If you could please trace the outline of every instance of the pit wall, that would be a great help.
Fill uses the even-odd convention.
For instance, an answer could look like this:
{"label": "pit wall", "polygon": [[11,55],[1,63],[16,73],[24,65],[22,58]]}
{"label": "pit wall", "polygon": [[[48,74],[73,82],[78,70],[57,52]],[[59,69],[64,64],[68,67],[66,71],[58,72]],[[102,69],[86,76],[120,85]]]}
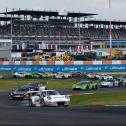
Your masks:
{"label": "pit wall", "polygon": [[107,60],[103,61],[0,61],[0,65],[52,65],[50,66],[55,65],[67,65],[65,66],[70,65],[108,65],[117,64],[115,65],[121,64],[119,65],[123,64],[121,65],[126,65],[126,60]]}

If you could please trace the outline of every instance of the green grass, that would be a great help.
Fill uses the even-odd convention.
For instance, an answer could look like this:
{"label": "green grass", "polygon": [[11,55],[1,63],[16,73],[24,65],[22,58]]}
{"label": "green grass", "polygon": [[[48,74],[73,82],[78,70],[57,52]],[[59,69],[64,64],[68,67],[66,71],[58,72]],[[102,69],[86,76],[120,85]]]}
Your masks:
{"label": "green grass", "polygon": [[113,105],[118,104],[122,105],[120,104],[125,104],[126,106],[126,92],[115,92],[111,93],[99,93],[88,95],[75,96],[71,96],[71,102],[72,106],[77,106],[92,105]]}
{"label": "green grass", "polygon": [[71,89],[73,84],[79,81],[82,81],[80,80],[66,80],[68,79],[64,80],[63,79],[61,80],[51,80],[47,79],[49,80],[35,79],[8,79],[6,80],[0,80],[0,91],[8,91],[16,88],[20,86],[24,85],[28,83],[35,82],[44,82],[42,81],[46,82],[46,81],[48,82],[47,87],[49,89],[64,90]]}
{"label": "green grass", "polygon": [[[126,104],[126,92],[111,92],[107,93],[96,93],[91,95],[87,94],[87,95],[71,96],[71,104],[72,106],[76,106],[93,105],[105,105],[122,104]],[[38,79],[39,80],[35,79],[10,79],[6,80],[0,80],[0,91],[9,91],[25,84],[32,82],[42,82],[42,81],[46,82],[46,81],[48,82],[47,87],[48,89],[63,90],[67,90],[69,89],[70,91],[73,84],[79,82],[77,81],[82,81],[80,80],[73,79],[67,80],[68,79],[64,80],[66,79],[59,80],[61,79],[57,80],[49,80],[51,79],[46,80]]]}

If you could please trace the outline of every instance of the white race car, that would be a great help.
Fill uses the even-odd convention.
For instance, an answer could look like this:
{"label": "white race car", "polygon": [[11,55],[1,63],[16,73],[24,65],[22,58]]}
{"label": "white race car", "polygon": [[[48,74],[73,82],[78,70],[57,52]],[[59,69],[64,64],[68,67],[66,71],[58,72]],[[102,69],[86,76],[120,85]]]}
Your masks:
{"label": "white race car", "polygon": [[19,72],[15,72],[13,75],[14,78],[26,78],[31,74],[29,73]]}
{"label": "white race car", "polygon": [[71,74],[67,73],[57,72],[59,73],[54,73],[54,74],[53,78],[58,79],[67,78],[71,78],[73,76]]}
{"label": "white race car", "polygon": [[99,80],[112,80],[113,78],[113,76],[105,74],[100,74],[96,76]]}
{"label": "white race car", "polygon": [[38,92],[36,95],[31,97],[29,101],[29,106],[31,107],[33,107],[36,106],[34,107],[39,106],[66,106],[66,107],[70,105],[70,100],[69,96],[63,95],[61,95],[58,91],[54,90],[45,90]]}
{"label": "white race car", "polygon": [[118,87],[119,86],[119,82],[115,80],[104,80],[106,81],[101,82],[101,87]]}

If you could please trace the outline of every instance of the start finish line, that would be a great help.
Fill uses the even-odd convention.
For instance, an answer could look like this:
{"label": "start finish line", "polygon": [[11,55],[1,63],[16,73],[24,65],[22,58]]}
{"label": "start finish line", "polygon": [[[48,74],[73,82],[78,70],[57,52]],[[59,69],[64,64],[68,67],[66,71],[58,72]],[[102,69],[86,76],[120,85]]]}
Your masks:
{"label": "start finish line", "polygon": [[59,65],[50,66],[44,65],[33,65],[35,66],[29,65],[16,65],[18,66],[14,65],[0,65],[0,72],[126,72],[126,67],[125,63],[124,65],[119,64],[121,65],[69,65],[71,66]]}

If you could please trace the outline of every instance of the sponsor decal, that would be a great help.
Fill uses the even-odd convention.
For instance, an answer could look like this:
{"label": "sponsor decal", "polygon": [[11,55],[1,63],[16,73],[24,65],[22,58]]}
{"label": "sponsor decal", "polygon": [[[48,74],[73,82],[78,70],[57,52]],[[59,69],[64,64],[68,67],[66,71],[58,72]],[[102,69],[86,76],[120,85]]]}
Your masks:
{"label": "sponsor decal", "polygon": [[117,64],[119,65],[114,64],[112,65],[71,65],[67,66],[63,65],[58,66],[54,65],[53,66],[41,65],[25,65],[27,66],[19,65],[15,66],[17,65],[12,66],[14,65],[1,65],[0,67],[0,71],[3,72],[126,72],[126,65],[124,64],[125,65]]}

